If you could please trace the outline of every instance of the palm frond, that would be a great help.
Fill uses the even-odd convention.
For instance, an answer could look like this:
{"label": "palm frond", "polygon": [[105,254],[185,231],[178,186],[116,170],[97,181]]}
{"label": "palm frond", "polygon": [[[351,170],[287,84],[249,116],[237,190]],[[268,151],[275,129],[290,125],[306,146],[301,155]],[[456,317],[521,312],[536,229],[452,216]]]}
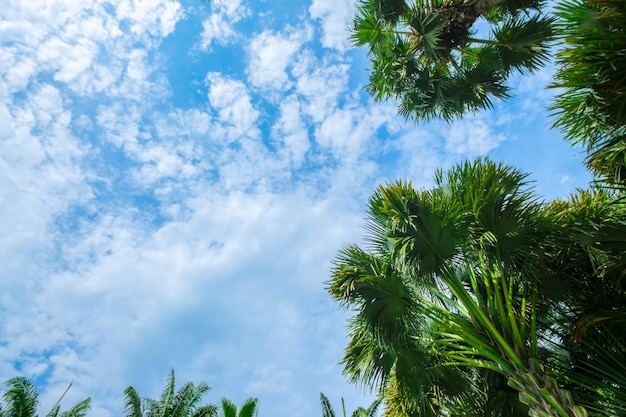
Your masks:
{"label": "palm frond", "polygon": [[[558,94],[551,108],[555,117],[554,126],[562,130],[568,140],[575,144],[580,143],[586,146],[588,153],[587,165],[601,178],[611,183],[624,185],[622,174],[625,166],[620,160],[611,158],[603,160],[602,155],[619,154],[623,144],[618,138],[623,138],[626,133],[626,102],[624,98],[626,91],[626,5],[621,0],[569,0],[560,2],[557,7],[558,27],[561,36],[561,47],[557,55],[557,63],[558,67],[553,86],[564,89],[562,93]],[[618,165],[610,164],[611,160]]]}
{"label": "palm frond", "polygon": [[231,401],[225,398],[222,398],[220,402],[221,416],[224,417],[238,417],[237,414],[237,408],[235,404]]}
{"label": "palm frond", "polygon": [[4,385],[9,389],[3,394],[2,398],[5,404],[4,412],[7,417],[31,417],[35,416],[37,405],[38,407],[38,395],[35,386],[26,378],[19,376],[7,380]]}
{"label": "palm frond", "polygon": [[555,19],[547,16],[535,15],[526,20],[516,17],[511,19],[493,31],[492,37],[496,40],[496,49],[504,71],[516,70],[523,74],[535,72],[549,62],[551,45],[554,38],[554,25]]}
{"label": "palm frond", "polygon": [[142,403],[141,398],[137,392],[133,387],[129,387],[124,390],[125,402],[125,417],[143,417]]}
{"label": "palm frond", "polygon": [[257,406],[258,402],[258,398],[249,398],[247,399],[246,399],[241,407],[239,412],[238,417],[255,417],[257,414],[258,410]]}
{"label": "palm frond", "polygon": [[90,403],[92,399],[88,398],[73,406],[71,409],[61,413],[61,417],[85,417],[90,409],[91,408]]}
{"label": "palm frond", "polygon": [[320,393],[320,400],[322,411],[322,417],[335,417],[335,413],[333,408],[328,398],[322,393]]}

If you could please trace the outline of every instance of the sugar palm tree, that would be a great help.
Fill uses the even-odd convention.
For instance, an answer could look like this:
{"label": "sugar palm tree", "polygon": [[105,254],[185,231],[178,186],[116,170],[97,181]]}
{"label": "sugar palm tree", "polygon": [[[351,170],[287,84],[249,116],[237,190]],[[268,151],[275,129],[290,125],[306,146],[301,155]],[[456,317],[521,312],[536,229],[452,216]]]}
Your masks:
{"label": "sugar palm tree", "polygon": [[[3,395],[0,404],[0,417],[37,417],[37,407],[39,404],[37,391],[34,385],[27,379],[19,376],[10,379],[4,383],[7,390]],[[47,414],[46,417],[56,417],[60,415],[62,417],[84,417],[90,408],[90,398],[85,399],[74,406],[70,409],[59,414],[61,401],[71,386],[70,384],[59,400]]]}
{"label": "sugar palm tree", "polygon": [[237,406],[231,401],[225,398],[223,398],[220,403],[220,410],[219,415],[222,417],[255,417],[258,413],[258,399],[254,398],[248,398],[243,404],[239,410],[237,410]]}
{"label": "sugar palm tree", "polygon": [[140,397],[136,390],[132,387],[128,387],[124,392],[126,399],[125,417],[217,417],[217,408],[213,405],[200,405],[203,397],[210,389],[208,385],[204,383],[195,385],[190,381],[177,391],[175,389],[175,379],[173,369],[170,373],[166,386],[158,400]]}
{"label": "sugar palm tree", "polygon": [[[416,192],[409,183],[399,182],[379,188],[369,201],[368,251],[351,245],[338,254],[328,288],[334,299],[356,312],[349,325],[349,342],[344,360],[345,371],[351,380],[377,386],[391,398],[392,415],[453,415],[462,409],[467,416],[475,410],[489,409],[495,415],[537,415],[581,416],[598,409],[605,406],[622,411],[624,379],[617,370],[626,363],[614,346],[625,346],[624,283],[626,243],[625,207],[599,195],[572,198],[571,202],[556,202],[548,206],[538,203],[526,187],[524,175],[509,167],[479,160],[437,174],[435,189]],[[517,391],[517,398],[511,398],[501,382]],[[504,397],[508,402],[491,407]],[[594,376],[589,370],[602,370]],[[554,291],[555,279],[560,290]]]}
{"label": "sugar palm tree", "polygon": [[623,98],[626,94],[626,4],[620,0],[567,0],[560,2],[557,8],[560,50],[557,56],[557,71],[553,86],[563,89],[554,102],[552,109],[557,117],[555,125],[563,130],[567,139],[575,143],[582,143],[588,152],[586,163],[598,177],[623,189],[626,185],[626,102]]}
{"label": "sugar palm tree", "polygon": [[[438,117],[449,120],[479,109],[491,107],[493,100],[509,97],[506,81],[513,72],[534,72],[546,62],[553,33],[553,19],[542,14],[543,1],[537,0],[359,0],[351,37],[357,46],[368,46],[372,66],[367,90],[378,100],[393,98],[399,100],[399,113],[417,120]],[[492,32],[486,37],[477,37],[475,25],[480,21],[486,23]]]}
{"label": "sugar palm tree", "polygon": [[520,270],[529,276],[541,273],[541,268],[532,266],[541,255],[537,244],[544,232],[537,204],[525,189],[525,176],[514,169],[486,161],[477,160],[436,175],[437,188],[430,191],[415,191],[410,184],[402,181],[379,188],[370,200],[369,251],[351,245],[339,253],[328,289],[332,296],[344,305],[357,311],[349,326],[349,342],[344,360],[345,372],[352,381],[364,383],[387,392],[387,408],[395,410],[389,415],[443,415],[462,411],[471,416],[470,409],[478,415],[485,409],[500,410],[505,415],[523,415],[525,408],[507,386],[506,381],[495,377],[491,370],[478,372],[450,365],[432,336],[439,324],[423,312],[425,307],[440,299],[441,277],[444,272],[469,260],[479,262],[482,256],[500,257],[506,270]]}

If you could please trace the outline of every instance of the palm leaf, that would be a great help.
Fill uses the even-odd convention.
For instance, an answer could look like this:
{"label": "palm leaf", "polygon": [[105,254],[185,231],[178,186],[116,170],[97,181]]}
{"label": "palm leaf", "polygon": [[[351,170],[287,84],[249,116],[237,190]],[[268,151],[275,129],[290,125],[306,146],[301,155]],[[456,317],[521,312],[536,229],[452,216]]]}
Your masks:
{"label": "palm leaf", "polygon": [[34,417],[38,403],[38,395],[35,387],[30,381],[23,377],[19,376],[10,379],[3,384],[9,389],[3,394],[3,399],[5,404],[4,411],[6,417]]}

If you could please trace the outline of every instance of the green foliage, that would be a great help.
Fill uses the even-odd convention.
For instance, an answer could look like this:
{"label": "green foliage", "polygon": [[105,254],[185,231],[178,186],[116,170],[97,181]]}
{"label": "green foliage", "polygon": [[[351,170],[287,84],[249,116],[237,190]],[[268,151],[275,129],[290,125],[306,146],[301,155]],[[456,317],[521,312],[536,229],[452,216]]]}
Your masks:
{"label": "green foliage", "polygon": [[[550,109],[555,119],[554,126],[562,130],[570,143],[583,145],[588,153],[586,164],[601,183],[622,192],[626,189],[626,4],[623,0],[562,0],[553,11],[537,0],[450,0],[359,0],[353,24],[351,38],[356,46],[367,46],[371,65],[367,91],[377,100],[396,99],[400,115],[418,121],[440,118],[449,122],[468,113],[491,108],[495,101],[511,97],[507,81],[513,73],[529,74],[539,70],[553,55],[552,42],[558,39],[557,70],[552,86],[561,89]],[[490,27],[489,37],[475,38],[476,22],[483,22]]]}
{"label": "green foliage", "polygon": [[387,416],[489,415],[578,416],[599,415],[602,408],[620,414],[624,408],[624,377],[620,369],[626,366],[626,360],[621,347],[626,346],[625,277],[626,209],[604,192],[581,192],[567,200],[540,204],[527,185],[526,175],[508,166],[479,159],[436,174],[433,190],[415,191],[409,183],[400,181],[380,187],[369,200],[368,249],[352,245],[342,250],[335,260],[327,291],[354,314],[348,326],[349,340],[343,363],[349,380],[377,389],[386,397]]}
{"label": "green foliage", "polygon": [[[379,407],[383,399],[378,399],[373,401],[368,408],[358,407],[351,415],[351,417],[376,417]],[[322,417],[336,417],[335,412],[328,398],[322,393],[320,393],[320,402],[322,410]],[[343,417],[347,417],[345,406],[343,398],[342,399],[342,403]]]}
{"label": "green foliage", "polygon": [[585,145],[588,154],[587,161],[588,167],[603,180],[623,187],[626,181],[626,3],[621,0],[566,0],[559,4],[556,10],[559,18],[557,27],[561,37],[561,47],[557,55],[557,72],[553,86],[565,89],[557,97],[552,107],[556,120],[555,126],[561,128],[568,140]]}
{"label": "green foliage", "polygon": [[217,408],[213,405],[200,405],[203,397],[210,389],[207,384],[201,383],[196,386],[190,381],[177,391],[175,389],[175,380],[174,371],[172,370],[169,376],[165,387],[159,399],[142,398],[133,387],[129,387],[123,392],[126,398],[125,409],[125,417],[217,417]]}
{"label": "green foliage", "polygon": [[[407,2],[400,0],[359,0],[352,30],[352,40],[356,46],[368,46],[372,67],[367,91],[377,100],[393,98],[399,100],[399,113],[408,118],[420,119],[442,118],[449,121],[470,112],[492,107],[494,99],[503,99],[509,96],[507,81],[513,72],[529,73],[538,70],[549,58],[549,49],[553,36],[553,18],[541,14],[542,3],[535,1],[517,1],[487,0],[468,2],[461,1],[421,0]],[[482,17],[491,26],[491,35],[486,39],[475,39],[473,25]]]}
{"label": "green foliage", "polygon": [[[28,379],[19,376],[10,379],[4,383],[7,390],[2,396],[2,402],[0,402],[0,417],[37,417],[36,410],[39,404],[37,391],[34,385]],[[71,383],[66,390],[53,407],[47,414],[47,417],[84,417],[90,409],[90,398],[85,399],[74,406],[70,409],[59,414],[61,401],[71,386]]]}
{"label": "green foliage", "polygon": [[249,398],[244,402],[239,411],[234,403],[227,399],[223,398],[220,403],[220,408],[219,413],[220,417],[256,417],[258,410],[257,405],[259,401],[255,398]]}

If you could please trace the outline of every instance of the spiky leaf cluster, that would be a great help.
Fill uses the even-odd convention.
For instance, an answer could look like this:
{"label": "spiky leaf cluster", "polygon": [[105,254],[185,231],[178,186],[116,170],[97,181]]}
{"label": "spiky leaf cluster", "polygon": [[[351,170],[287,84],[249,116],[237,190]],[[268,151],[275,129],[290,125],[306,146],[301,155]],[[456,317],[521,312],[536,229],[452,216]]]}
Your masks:
{"label": "spiky leaf cluster", "polygon": [[400,181],[382,186],[370,197],[367,249],[352,244],[338,253],[328,286],[331,296],[355,313],[349,324],[349,341],[343,363],[348,379],[384,392],[388,416],[497,415],[571,416],[600,415],[600,408],[623,410],[625,381],[611,364],[617,346],[626,346],[626,288],[623,283],[626,272],[626,207],[614,203],[605,192],[581,192],[567,200],[540,204],[527,186],[526,175],[510,167],[479,159],[437,173],[433,189],[417,191],[408,182]]}
{"label": "spiky leaf cluster", "polygon": [[[6,391],[2,396],[2,401],[0,401],[0,417],[37,417],[37,408],[39,404],[38,393],[34,384],[24,377],[18,376],[12,378],[5,382]],[[46,417],[85,417],[90,408],[90,398],[85,399],[66,411],[60,412],[60,405],[61,401],[72,385],[71,383],[52,408],[46,415]]]}
{"label": "spiky leaf cluster", "polygon": [[590,169],[600,178],[623,188],[626,184],[626,3],[621,0],[566,0],[559,4],[556,10],[559,18],[557,27],[560,34],[561,47],[557,55],[558,68],[553,86],[565,89],[557,97],[552,108],[557,117],[555,125],[562,129],[569,141],[584,144],[588,155],[586,161]]}
{"label": "spiky leaf cluster", "polygon": [[126,399],[126,417],[217,417],[217,408],[213,405],[200,405],[204,396],[210,389],[208,385],[204,383],[196,385],[191,382],[187,383],[177,390],[175,388],[175,377],[173,369],[169,375],[166,385],[161,395],[158,400],[146,397],[140,397],[136,390],[132,386],[127,388],[124,392]]}
{"label": "spiky leaf cluster", "polygon": [[[368,46],[372,66],[367,90],[377,101],[393,98],[398,101],[400,114],[416,120],[442,118],[449,121],[470,112],[492,107],[494,100],[509,97],[508,79],[513,72],[534,72],[546,62],[553,35],[553,19],[541,13],[542,3],[535,0],[519,0],[515,1],[491,0],[462,1],[436,0],[409,1],[399,0],[360,0],[352,31],[352,39],[357,46]],[[477,21],[489,26],[489,35],[484,39],[475,38]]]}

